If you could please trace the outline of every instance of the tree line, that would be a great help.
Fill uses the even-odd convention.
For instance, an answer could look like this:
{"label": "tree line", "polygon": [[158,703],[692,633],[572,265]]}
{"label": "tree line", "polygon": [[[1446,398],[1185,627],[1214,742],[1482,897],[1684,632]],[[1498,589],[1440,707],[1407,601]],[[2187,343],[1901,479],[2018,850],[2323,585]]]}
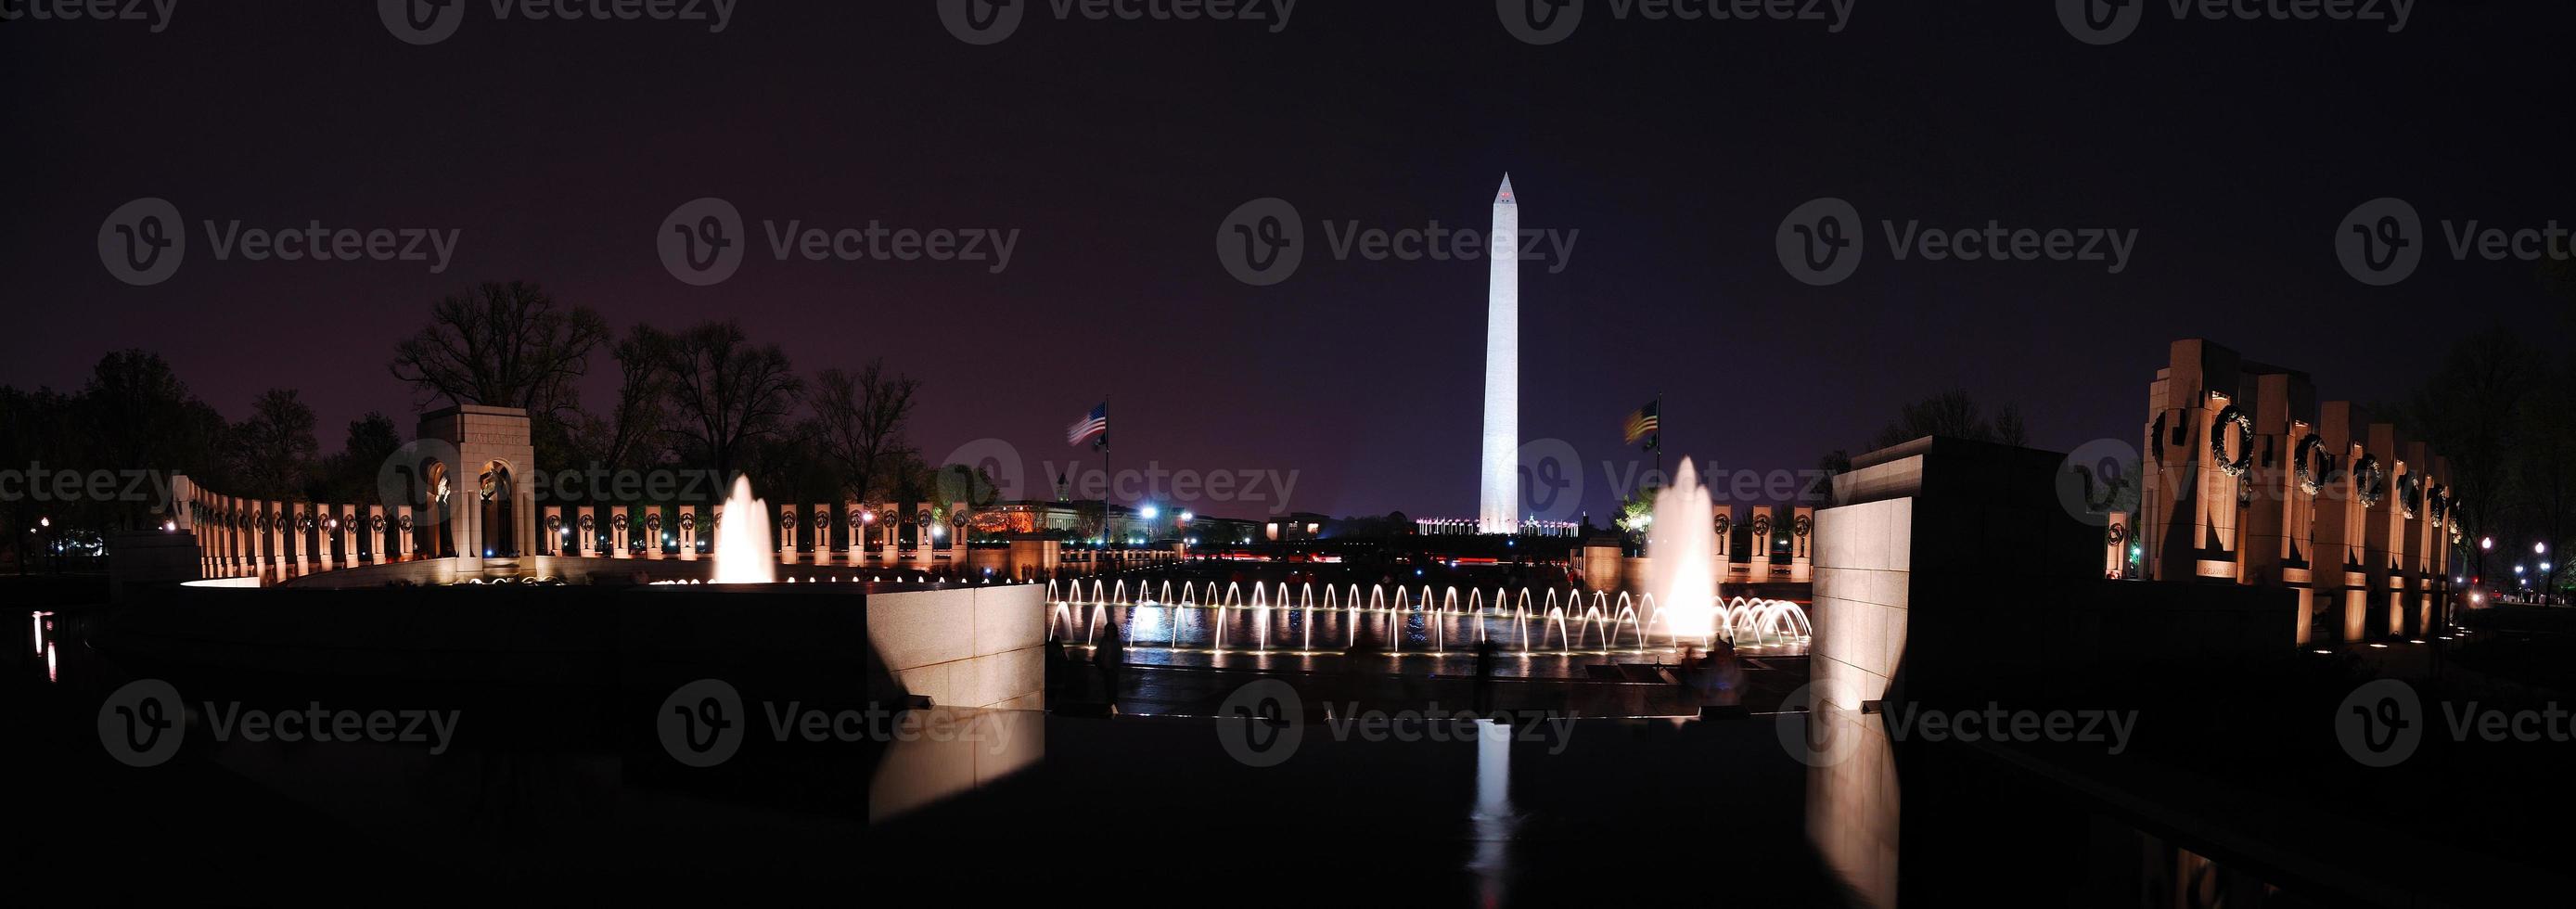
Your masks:
{"label": "tree line", "polygon": [[[702,470],[721,480],[749,472],[771,500],[923,500],[935,492],[990,498],[992,479],[968,468],[933,469],[906,436],[920,382],[887,368],[881,359],[802,374],[777,344],[754,341],[735,320],[713,320],[673,330],[639,323],[618,334],[590,307],[563,304],[535,283],[489,282],[433,302],[424,325],[396,345],[386,368],[415,391],[420,408],[475,404],[527,409],[539,469]],[[123,349],[103,356],[77,390],[0,386],[0,468],[29,475],[0,497],[0,512],[18,528],[46,518],[61,526],[99,530],[143,527],[160,519],[161,497],[171,472],[185,473],[206,489],[254,498],[364,503],[377,501],[380,472],[402,447],[410,429],[379,411],[349,422],[337,452],[323,455],[317,417],[295,388],[268,388],[237,421],[206,402],[155,352]],[[28,494],[28,484],[47,476],[101,472],[148,479],[110,496]],[[615,389],[604,401],[584,401],[578,386],[596,367],[615,370]]]}

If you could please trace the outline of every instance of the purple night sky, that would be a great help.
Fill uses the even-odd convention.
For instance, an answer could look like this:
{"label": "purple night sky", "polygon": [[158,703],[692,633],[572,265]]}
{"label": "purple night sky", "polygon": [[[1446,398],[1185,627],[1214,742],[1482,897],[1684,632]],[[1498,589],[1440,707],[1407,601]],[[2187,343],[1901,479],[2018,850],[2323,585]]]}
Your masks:
{"label": "purple night sky", "polygon": [[[163,34],[133,23],[13,23],[0,38],[17,140],[2,384],[77,387],[102,352],[136,346],[163,353],[200,395],[237,420],[262,388],[297,387],[320,414],[325,452],[362,411],[386,410],[408,429],[413,399],[384,364],[436,298],[482,280],[529,279],[624,326],[735,317],[810,373],[879,356],[925,383],[912,439],[933,458],[979,436],[1008,439],[1029,465],[1096,457],[1063,445],[1063,426],[1110,395],[1117,466],[1297,472],[1296,511],[1473,515],[1485,263],[1334,261],[1321,226],[1483,228],[1496,182],[1511,172],[1525,227],[1581,231],[1569,267],[1523,266],[1523,439],[1563,438],[1589,462],[1585,503],[1598,521],[1614,500],[1598,462],[1633,458],[1617,434],[1625,412],[1662,391],[1668,452],[1735,468],[1810,468],[1823,450],[1861,445],[1904,401],[1951,386],[2022,407],[2040,448],[2136,437],[2148,382],[2173,337],[2203,336],[2314,376],[2322,398],[2401,397],[2451,341],[2499,319],[2562,333],[2564,309],[2522,264],[2428,259],[2410,282],[2371,289],[2345,275],[2330,244],[2338,220],[2363,199],[2402,195],[2426,218],[2520,227],[2576,218],[2566,152],[2564,25],[2515,20],[2568,13],[2492,3],[2425,5],[2408,25],[2155,22],[2125,44],[2085,46],[2036,4],[1863,4],[1840,35],[1814,23],[1593,21],[1552,47],[1515,41],[1487,3],[1304,2],[1279,34],[1256,24],[1057,21],[1043,2],[1010,40],[979,48],[949,37],[931,0],[794,5],[744,0],[721,35],[693,22],[500,22],[478,1],[453,39],[427,47],[395,41],[366,2],[279,8],[183,1]],[[2118,275],[2098,264],[1893,261],[1877,222],[1914,219],[1941,226],[2136,228],[2135,259]],[[775,261],[759,223],[1019,230],[1007,271],[972,263]],[[261,227],[424,227],[463,232],[453,264],[216,260],[202,225],[210,219]],[[1822,288],[1793,281],[1772,250],[1782,216],[1819,195],[1849,199],[1870,225],[1868,258],[1852,280]],[[653,242],[666,214],[702,195],[728,198],[751,224],[751,253],[731,281],[688,287],[664,271]],[[167,283],[131,288],[101,266],[94,238],[110,210],[146,195],[170,199],[189,224],[187,262]],[[1272,195],[1294,203],[1308,226],[1304,266],[1276,287],[1236,282],[1214,254],[1218,223],[1243,202]],[[604,355],[585,390],[597,405],[615,380]]]}

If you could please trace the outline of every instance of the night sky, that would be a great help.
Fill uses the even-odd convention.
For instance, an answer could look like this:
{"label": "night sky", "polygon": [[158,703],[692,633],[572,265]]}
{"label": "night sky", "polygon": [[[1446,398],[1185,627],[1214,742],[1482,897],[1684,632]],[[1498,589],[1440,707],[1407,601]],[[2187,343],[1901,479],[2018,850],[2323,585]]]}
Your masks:
{"label": "night sky", "polygon": [[[701,22],[505,22],[472,0],[454,37],[427,47],[397,41],[368,2],[283,6],[179,0],[166,32],[128,21],[0,24],[14,159],[0,383],[73,388],[114,347],[160,351],[203,397],[237,420],[264,387],[298,387],[320,414],[325,452],[359,413],[383,409],[408,428],[415,399],[384,367],[436,298],[482,280],[529,279],[624,326],[734,317],[809,373],[878,356],[925,382],[912,438],[934,458],[980,436],[1008,439],[1029,466],[1072,459],[1062,428],[1108,394],[1117,467],[1300,471],[1292,509],[1473,515],[1486,263],[1334,261],[1320,226],[1483,228],[1497,181],[1512,174],[1525,227],[1582,231],[1565,270],[1523,266],[1523,438],[1563,438],[1590,461],[1584,492],[1597,521],[1613,501],[1598,460],[1632,458],[1617,435],[1625,412],[1662,391],[1669,451],[1735,468],[1810,468],[1822,450],[1863,444],[1902,402],[1952,385],[2023,409],[2040,448],[2137,437],[2148,382],[2174,337],[2204,336],[2315,376],[2322,398],[2402,397],[2450,342],[2499,319],[2558,329],[2564,310],[2525,264],[2428,260],[2397,287],[2363,287],[2338,265],[2331,236],[2348,210],[2374,196],[2406,197],[2427,221],[2576,225],[2568,168],[2565,4],[2423,3],[2396,35],[2380,23],[2176,21],[2155,1],[2136,35],[2107,48],[2075,41],[2045,3],[1859,2],[1849,23],[1624,21],[1596,0],[1575,35],[1550,47],[1516,41],[1488,2],[1298,2],[1284,31],[1265,23],[1062,21],[1036,0],[1008,41],[976,47],[950,36],[932,2],[740,3],[720,35]],[[2122,274],[2096,263],[1892,261],[1876,222],[1890,218],[1946,226],[2135,227],[2138,249]],[[773,261],[758,224],[796,219],[817,225],[1019,229],[1008,270],[967,263]],[[424,227],[463,231],[453,264],[216,260],[202,221],[261,227]],[[729,199],[751,224],[753,251],[729,282],[694,288],[663,269],[654,236],[674,207],[704,195]],[[1848,199],[1870,224],[1865,264],[1843,284],[1811,288],[1783,270],[1772,243],[1785,214],[1820,195]],[[103,267],[95,239],[110,211],[146,195],[169,199],[188,221],[187,261],[166,283],[128,287]],[[1303,266],[1275,287],[1234,281],[1214,253],[1218,223],[1249,199],[1293,202],[1308,227]],[[602,404],[615,375],[603,356],[585,390]]]}

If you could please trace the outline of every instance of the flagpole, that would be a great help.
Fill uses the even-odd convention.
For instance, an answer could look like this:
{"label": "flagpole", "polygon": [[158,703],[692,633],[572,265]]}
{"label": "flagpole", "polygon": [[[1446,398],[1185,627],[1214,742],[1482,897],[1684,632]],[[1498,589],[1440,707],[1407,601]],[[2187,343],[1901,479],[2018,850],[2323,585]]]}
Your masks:
{"label": "flagpole", "polygon": [[1102,537],[1105,545],[1113,541],[1110,506],[1110,498],[1114,493],[1114,474],[1110,471],[1109,448],[1110,441],[1106,433],[1108,395],[1104,395],[1101,406],[1103,426],[1100,437],[1099,447],[1103,457],[1103,468],[1106,481],[1102,501],[1103,506]]}
{"label": "flagpole", "polygon": [[1669,486],[1669,479],[1664,479],[1663,470],[1663,447],[1661,439],[1661,416],[1663,400],[1663,393],[1659,391],[1657,395],[1655,412],[1657,427],[1652,439],[1654,445],[1655,461],[1655,471],[1660,481]]}

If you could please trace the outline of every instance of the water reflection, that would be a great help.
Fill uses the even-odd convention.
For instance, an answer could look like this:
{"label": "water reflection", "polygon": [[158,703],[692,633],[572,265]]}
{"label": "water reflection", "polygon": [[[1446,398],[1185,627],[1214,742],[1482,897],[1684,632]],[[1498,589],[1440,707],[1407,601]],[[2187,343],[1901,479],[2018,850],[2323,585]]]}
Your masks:
{"label": "water reflection", "polygon": [[1476,800],[1471,819],[1474,853],[1469,866],[1477,878],[1480,904],[1490,908],[1505,904],[1507,895],[1506,873],[1510,863],[1510,844],[1521,822],[1510,798],[1512,728],[1488,719],[1475,720],[1477,731]]}

